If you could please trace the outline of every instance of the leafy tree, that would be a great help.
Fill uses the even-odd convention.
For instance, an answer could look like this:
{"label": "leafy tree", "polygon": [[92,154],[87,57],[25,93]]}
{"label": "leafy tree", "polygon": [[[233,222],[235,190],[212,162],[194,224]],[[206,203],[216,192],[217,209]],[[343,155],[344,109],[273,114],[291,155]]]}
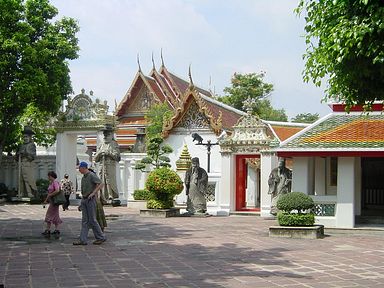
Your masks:
{"label": "leafy tree", "polygon": [[[75,19],[65,17],[54,21],[52,20],[58,14],[58,10],[46,0],[1,0],[0,5],[0,136],[0,156],[2,151],[13,151],[21,139],[22,122],[28,118],[32,119],[34,124],[38,125],[45,119],[45,123],[52,116],[57,114],[62,102],[72,91],[67,60],[78,58],[78,40],[75,36],[79,29]],[[44,133],[38,133],[36,139],[37,144],[47,144],[53,139],[41,137]],[[35,131],[38,126],[34,126]]]}
{"label": "leafy tree", "polygon": [[305,37],[307,48],[304,57],[306,63],[303,75],[306,82],[311,80],[319,87],[323,78],[327,78],[328,86],[324,100],[332,99],[344,102],[347,106],[347,110],[354,105],[364,105],[368,109],[374,100],[384,100],[384,9],[383,0],[326,0],[322,1],[310,0],[301,0],[296,10],[298,14],[305,12],[306,25],[305,29],[306,33]]}
{"label": "leafy tree", "polygon": [[163,126],[164,121],[165,121],[171,118],[173,114],[169,107],[166,103],[158,103],[160,104],[155,104],[150,107],[145,116],[146,120],[150,123],[149,124],[146,128],[146,132],[147,140],[151,139],[153,137],[158,136],[161,134]]}
{"label": "leafy tree", "polygon": [[289,120],[286,114],[284,109],[274,109],[268,99],[264,99],[259,101],[258,101],[254,104],[257,112],[253,112],[255,113],[262,119],[266,120],[281,121],[285,122]]}
{"label": "leafy tree", "polygon": [[[262,72],[258,74],[254,73],[246,74],[241,74],[235,73],[231,80],[231,87],[224,88],[224,92],[228,94],[218,98],[218,100],[235,108],[244,111],[251,107],[252,113],[257,115],[261,118],[267,120],[285,121],[288,119],[283,109],[279,110],[274,110],[268,98],[273,90],[273,85],[262,81],[266,73]],[[248,107],[245,107],[244,103],[248,103]]]}
{"label": "leafy tree", "polygon": [[147,165],[153,165],[157,169],[161,167],[171,167],[169,157],[165,155],[173,152],[172,146],[166,144],[162,145],[163,141],[164,141],[162,137],[158,136],[154,136],[148,140],[147,151],[147,156],[142,159],[136,163],[135,168],[145,172]]}
{"label": "leafy tree", "polygon": [[318,120],[319,118],[319,114],[317,113],[313,114],[309,113],[301,113],[295,116],[295,117],[291,119],[291,122],[304,123],[312,123]]}

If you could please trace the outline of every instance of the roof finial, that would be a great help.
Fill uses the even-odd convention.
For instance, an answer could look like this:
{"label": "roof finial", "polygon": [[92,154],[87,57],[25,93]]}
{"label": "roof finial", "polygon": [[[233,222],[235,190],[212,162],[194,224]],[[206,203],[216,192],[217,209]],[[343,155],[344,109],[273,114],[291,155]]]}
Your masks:
{"label": "roof finial", "polygon": [[139,52],[137,55],[137,60],[139,71],[140,73],[141,71],[141,69],[139,57]]}
{"label": "roof finial", "polygon": [[162,51],[162,47],[161,49],[161,61],[163,68],[165,66],[164,63],[163,55]]}
{"label": "roof finial", "polygon": [[153,51],[152,53],[152,60],[153,68],[155,71],[155,65]]}
{"label": "roof finial", "polygon": [[212,95],[213,94],[212,91],[212,78],[210,74],[209,79],[209,91]]}
{"label": "roof finial", "polygon": [[243,109],[245,109],[248,114],[251,115],[253,110],[253,108],[255,104],[255,100],[250,97],[248,97],[243,103]]}
{"label": "roof finial", "polygon": [[190,86],[194,86],[191,73],[191,63],[189,66],[189,74]]}

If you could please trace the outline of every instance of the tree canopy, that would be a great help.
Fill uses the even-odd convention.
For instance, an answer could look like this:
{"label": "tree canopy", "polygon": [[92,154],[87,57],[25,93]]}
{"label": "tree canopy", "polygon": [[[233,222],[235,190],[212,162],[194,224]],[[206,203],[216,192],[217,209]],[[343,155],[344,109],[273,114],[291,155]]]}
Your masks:
{"label": "tree canopy", "polygon": [[[46,0],[1,0],[0,5],[0,136],[0,151],[12,151],[21,139],[22,124],[37,124],[45,118],[45,122],[52,116],[57,114],[62,102],[72,91],[69,73],[68,61],[78,57],[78,40],[75,35],[79,30],[78,24],[74,19],[66,17],[53,21],[59,11]],[[53,140],[51,138],[37,137],[37,143],[42,144]]]}
{"label": "tree canopy", "polygon": [[146,113],[145,118],[148,122],[149,123],[147,127],[146,128],[146,133],[147,141],[148,143],[149,139],[160,135],[162,131],[164,121],[166,121],[171,118],[173,114],[169,107],[166,103],[160,103],[158,104],[154,104],[150,107]]}
{"label": "tree canopy", "polygon": [[319,118],[319,114],[317,113],[313,114],[309,113],[301,113],[295,116],[295,117],[291,119],[291,122],[302,123],[312,123],[318,120]]}
{"label": "tree canopy", "polygon": [[[258,73],[243,74],[235,73],[231,80],[231,86],[223,89],[226,95],[218,98],[218,100],[235,108],[240,110],[245,111],[249,108],[244,106],[245,102],[252,106],[252,113],[257,115],[261,118],[266,120],[285,121],[288,119],[284,109],[276,110],[273,108],[268,98],[271,94],[273,90],[273,85],[264,82],[265,73]],[[249,103],[251,100],[252,104]]]}
{"label": "tree canopy", "polygon": [[326,92],[325,100],[335,100],[343,102],[347,105],[347,109],[356,104],[363,105],[367,108],[376,100],[384,100],[384,5],[382,0],[326,0],[322,1],[312,0],[301,0],[296,10],[298,14],[303,13],[306,21],[305,36],[307,48],[304,57],[306,62],[303,74],[305,82],[312,81],[319,87],[323,79],[327,79],[328,85]]}

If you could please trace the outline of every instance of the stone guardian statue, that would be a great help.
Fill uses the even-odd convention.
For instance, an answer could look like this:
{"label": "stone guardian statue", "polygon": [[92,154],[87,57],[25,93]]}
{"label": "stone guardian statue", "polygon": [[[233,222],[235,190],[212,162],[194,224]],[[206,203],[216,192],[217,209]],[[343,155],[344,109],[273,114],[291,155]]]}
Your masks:
{"label": "stone guardian statue", "polygon": [[268,182],[269,188],[268,194],[271,194],[271,207],[270,214],[277,215],[278,210],[276,206],[278,200],[281,195],[291,192],[292,173],[290,169],[286,168],[285,163],[285,159],[279,157],[278,167],[274,168],[271,172],[269,176]]}
{"label": "stone guardian statue", "polygon": [[207,203],[205,198],[208,184],[208,174],[204,169],[199,166],[199,158],[195,157],[191,159],[191,168],[186,171],[185,180],[186,191],[187,199],[187,214],[190,215],[201,214],[205,214],[207,210]]}
{"label": "stone guardian statue", "polygon": [[97,150],[94,161],[101,164],[100,177],[104,185],[103,190],[101,194],[101,200],[104,204],[109,202],[116,206],[120,205],[119,195],[117,185],[116,171],[116,167],[121,159],[120,155],[120,151],[118,145],[116,141],[113,137],[113,129],[111,125],[107,125],[103,130],[104,137],[104,141],[101,145]]}
{"label": "stone guardian statue", "polygon": [[16,154],[17,159],[19,168],[19,197],[26,197],[33,198],[37,196],[37,189],[35,176],[36,170],[35,166],[33,162],[36,156],[36,146],[32,138],[35,133],[32,130],[30,126],[25,126],[23,133],[23,139],[24,143],[20,146]]}

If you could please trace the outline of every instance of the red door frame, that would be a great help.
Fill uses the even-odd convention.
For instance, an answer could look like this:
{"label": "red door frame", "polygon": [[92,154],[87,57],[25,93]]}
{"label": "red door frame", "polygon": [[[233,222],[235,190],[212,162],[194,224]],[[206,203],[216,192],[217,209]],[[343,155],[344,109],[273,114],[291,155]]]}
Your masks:
{"label": "red door frame", "polygon": [[248,171],[247,172],[246,158],[260,158],[260,155],[251,154],[248,154],[244,155],[235,155],[236,159],[235,161],[236,163],[236,188],[235,207],[236,211],[260,211],[260,208],[256,208],[252,209],[246,208],[246,187]]}

